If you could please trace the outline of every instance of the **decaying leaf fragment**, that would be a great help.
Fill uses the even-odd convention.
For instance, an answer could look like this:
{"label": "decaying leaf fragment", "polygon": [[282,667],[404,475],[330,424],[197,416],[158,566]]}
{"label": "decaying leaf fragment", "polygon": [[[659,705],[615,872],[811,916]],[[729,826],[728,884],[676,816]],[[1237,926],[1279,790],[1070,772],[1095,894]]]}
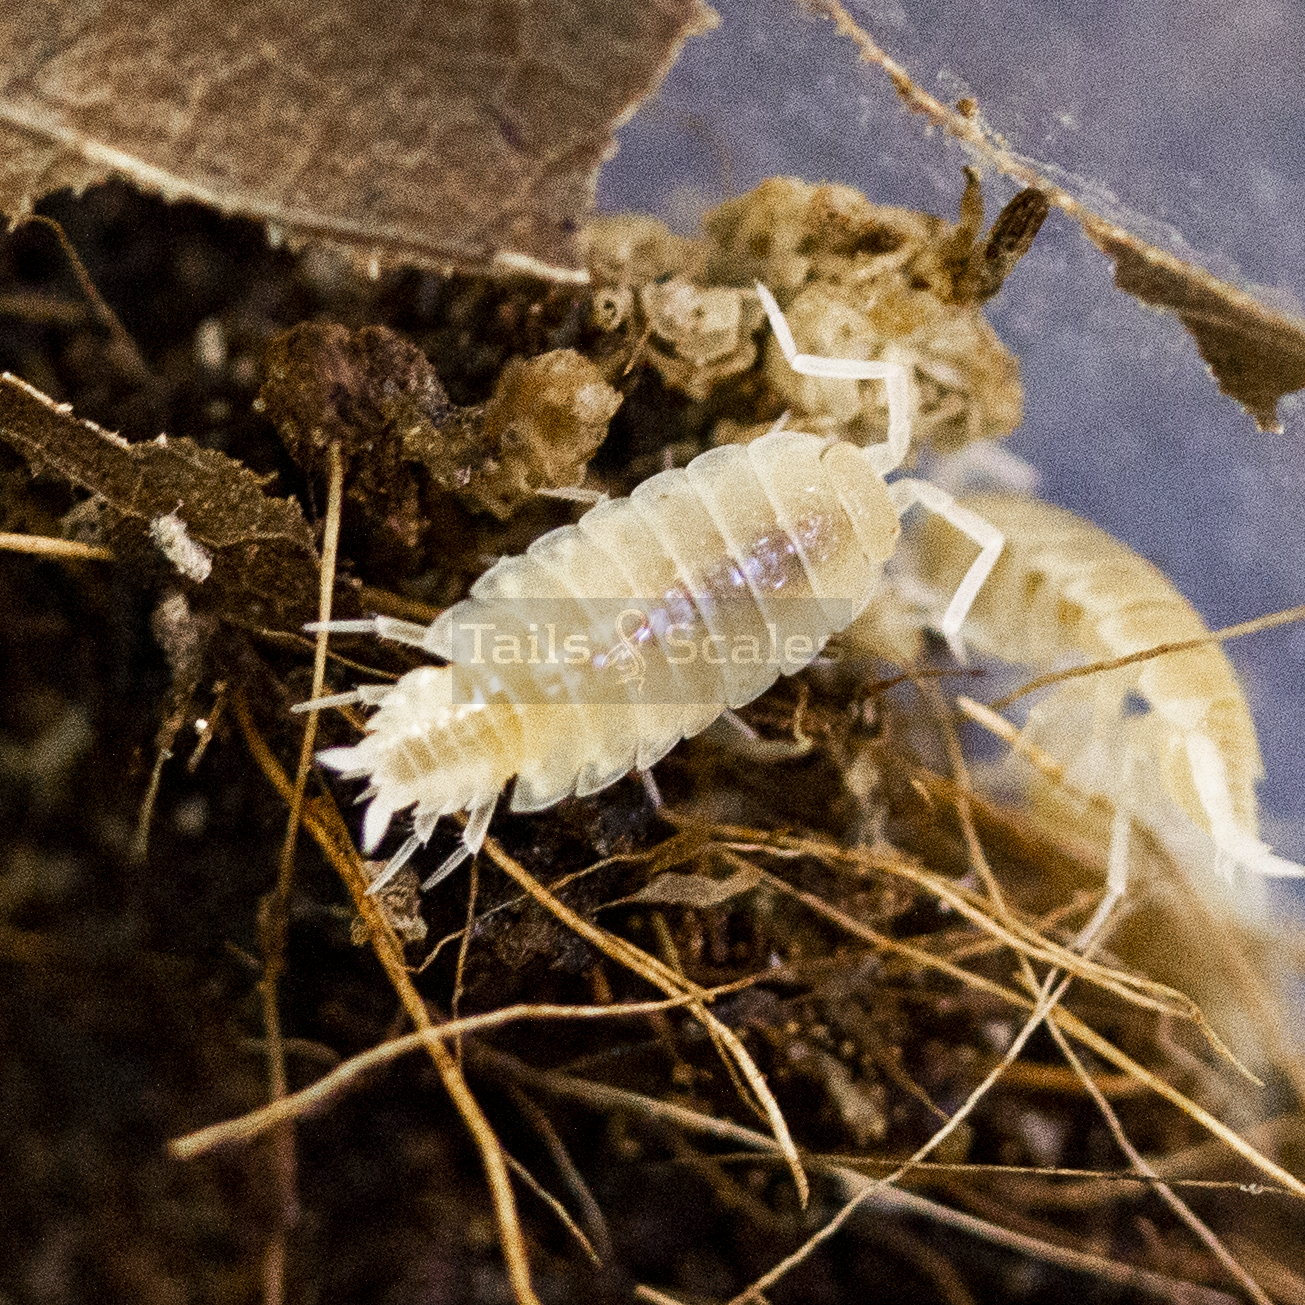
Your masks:
{"label": "decaying leaf fragment", "polygon": [[294,629],[315,611],[318,583],[314,537],[295,500],[268,497],[258,476],[237,461],[185,439],[160,436],[155,441],[132,443],[83,419],[7,372],[0,379],[0,437],[18,449],[35,471],[53,474],[95,494],[103,503],[103,534],[116,555],[150,568],[162,563],[179,583],[189,580],[195,600],[208,611],[263,625]]}
{"label": "decaying leaf fragment", "polygon": [[607,423],[622,400],[593,364],[571,349],[559,349],[528,359],[510,358],[485,406],[453,405],[431,364],[416,346],[388,328],[370,325],[355,333],[336,323],[302,323],[274,339],[265,351],[259,405],[277,425],[292,456],[305,470],[320,474],[328,446],[338,441],[346,460],[348,493],[355,501],[371,500],[395,522],[412,521],[423,511],[420,469],[436,490],[457,495],[469,507],[505,519],[540,490],[579,485],[586,464],[606,435]]}
{"label": "decaying leaf fragment", "polygon": [[1085,235],[1115,263],[1115,284],[1151,307],[1174,314],[1190,332],[1221,391],[1240,402],[1264,431],[1281,431],[1276,405],[1282,396],[1305,387],[1305,318],[1268,304],[1245,289],[1216,276],[1207,269],[1159,247],[1107,217],[1059,183],[1050,167],[1010,151],[1002,140],[984,126],[977,111],[959,112],[928,93],[860,27],[838,0],[802,0],[808,9],[832,18],[840,32],[853,40],[864,62],[876,64],[888,75],[904,105],[941,127],[979,157],[1043,196],[1080,224]]}
{"label": "decaying leaf fragment", "polygon": [[275,423],[292,458],[312,476],[326,477],[330,445],[339,443],[346,474],[346,492],[353,497],[394,496],[393,488],[402,475],[401,447],[390,431],[393,405],[402,402],[427,413],[432,421],[441,421],[455,410],[435,372],[422,351],[398,333],[377,325],[354,332],[337,323],[303,322],[273,338],[263,353],[261,390],[255,405]]}
{"label": "decaying leaf fragment", "polygon": [[293,240],[315,239],[346,248],[364,262],[527,271],[564,280],[584,280],[575,234],[592,201],[598,166],[615,149],[612,133],[663,78],[686,36],[709,29],[717,20],[700,0],[651,0],[619,5],[600,0],[146,0],[124,6],[99,0],[9,0],[0,29],[0,208],[12,216],[51,191],[123,176],[170,199],[186,198],[266,222]]}
{"label": "decaying leaf fragment", "polygon": [[1115,284],[1144,303],[1177,316],[1196,341],[1200,353],[1223,392],[1241,403],[1264,431],[1281,430],[1276,404],[1283,395],[1305,388],[1305,320],[1290,317],[1193,264],[1183,262],[1108,224],[1083,222],[1088,237],[1115,262]]}

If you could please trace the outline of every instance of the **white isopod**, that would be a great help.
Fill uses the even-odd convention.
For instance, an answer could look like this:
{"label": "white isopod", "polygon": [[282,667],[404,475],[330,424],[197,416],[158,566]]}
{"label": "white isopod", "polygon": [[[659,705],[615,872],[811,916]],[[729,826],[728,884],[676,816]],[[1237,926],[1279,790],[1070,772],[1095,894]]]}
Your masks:
{"label": "white isopod", "polygon": [[[1110,855],[1110,897],[1122,895],[1126,881],[1128,817],[1150,815],[1146,779],[1157,773],[1168,796],[1214,844],[1217,865],[1225,874],[1235,866],[1262,876],[1300,876],[1305,868],[1276,856],[1259,838],[1255,785],[1264,773],[1254,723],[1234,668],[1218,644],[1209,644],[1065,682],[1031,708],[1023,736],[1067,765],[1067,775],[1079,788],[1111,798],[1117,813]],[[968,496],[963,503],[1001,530],[1007,545],[963,627],[965,642],[994,657],[1044,670],[1083,660],[1115,660],[1168,643],[1202,639],[1210,633],[1200,616],[1160,570],[1103,530],[1064,510],[1021,495]],[[918,539],[916,567],[923,578],[943,589],[968,566],[965,548],[951,533],[929,528]],[[1144,711],[1129,710],[1134,696]]]}
{"label": "white isopod", "polygon": [[676,744],[804,666],[869,604],[900,532],[900,516],[917,501],[937,513],[981,547],[942,620],[944,632],[955,632],[1002,548],[1001,534],[936,487],[917,480],[884,481],[909,448],[914,396],[908,372],[897,362],[814,358],[799,353],[774,297],[757,287],[781,347],[795,369],[813,375],[886,382],[890,416],[887,442],[866,449],[797,432],[776,431],[746,446],[722,446],[640,484],[629,498],[601,503],[573,524],[543,535],[522,556],[503,559],[477,581],[468,596],[427,627],[383,617],[326,624],[331,633],[371,633],[414,645],[451,664],[414,669],[392,687],[371,686],[300,707],[361,702],[378,706],[360,743],[320,753],[320,761],[347,776],[370,778],[363,847],[374,850],[397,812],[414,806],[414,829],[373,891],[429,838],[441,816],[468,810],[461,846],[426,883],[428,887],[480,848],[500,792],[515,777],[511,809],[531,812],[606,787],[634,768],[648,770]]}

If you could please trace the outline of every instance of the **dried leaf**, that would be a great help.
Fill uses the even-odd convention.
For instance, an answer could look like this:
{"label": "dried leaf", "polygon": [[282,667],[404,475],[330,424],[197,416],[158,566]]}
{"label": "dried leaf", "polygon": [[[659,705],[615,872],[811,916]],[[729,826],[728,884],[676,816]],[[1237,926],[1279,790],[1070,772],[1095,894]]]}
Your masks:
{"label": "dried leaf", "polygon": [[1083,226],[1094,243],[1115,262],[1115,284],[1148,305],[1176,314],[1195,339],[1200,352],[1223,392],[1242,403],[1263,430],[1281,430],[1276,404],[1283,395],[1305,387],[1305,321],[1277,311],[1198,266],[1180,260],[1102,223]]}
{"label": "dried leaf", "polygon": [[612,131],[664,77],[686,36],[713,27],[716,16],[698,0],[475,2],[459,0],[140,0],[130,5],[103,0],[11,0],[0,28],[0,207],[14,215],[62,186],[80,189],[116,174],[172,199],[187,198],[264,221],[292,239],[319,239],[348,249],[364,261],[528,271],[565,280],[585,280],[575,236],[593,197],[598,165],[614,150]]}
{"label": "dried leaf", "polygon": [[[191,581],[190,593],[210,611],[261,624],[291,628],[312,617],[317,601],[317,564],[312,533],[295,500],[267,497],[260,478],[232,458],[188,441],[161,436],[152,442],[130,443],[90,422],[73,417],[68,405],[61,405],[7,372],[0,379],[0,436],[20,451],[35,471],[52,473],[99,496],[105,503],[105,530],[115,554],[150,567],[162,561],[177,578]],[[212,566],[201,581],[198,560],[206,556]]]}
{"label": "dried leaf", "polygon": [[1286,394],[1305,387],[1305,318],[1269,305],[1243,288],[1227,282],[1193,261],[1185,260],[1132,232],[1059,184],[1050,167],[1010,151],[1002,140],[984,126],[974,104],[955,110],[924,90],[855,21],[837,0],[802,0],[811,11],[832,18],[841,33],[853,39],[864,62],[876,64],[890,77],[901,100],[1006,174],[1035,190],[1079,223],[1087,237],[1114,261],[1116,284],[1151,307],[1174,313],[1193,336],[1220,389],[1243,405],[1262,430],[1281,431],[1276,404]]}

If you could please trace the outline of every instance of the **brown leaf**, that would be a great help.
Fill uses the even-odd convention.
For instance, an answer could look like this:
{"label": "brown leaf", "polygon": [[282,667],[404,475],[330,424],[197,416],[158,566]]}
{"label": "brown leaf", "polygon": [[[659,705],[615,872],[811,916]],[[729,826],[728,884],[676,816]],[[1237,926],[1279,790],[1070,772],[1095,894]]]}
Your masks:
{"label": "brown leaf", "polygon": [[575,237],[592,201],[598,166],[615,148],[611,132],[664,77],[686,36],[713,27],[716,16],[698,0],[547,0],[62,0],[9,0],[0,29],[0,208],[13,215],[62,186],[80,189],[116,174],[172,199],[186,198],[265,221],[292,239],[317,239],[344,247],[365,262],[527,271],[564,280],[585,280]]}
{"label": "brown leaf", "polygon": [[260,478],[240,463],[219,452],[165,436],[149,442],[130,443],[92,423],[73,417],[68,405],[60,405],[8,372],[0,377],[0,436],[20,451],[35,471],[54,473],[104,500],[108,541],[116,555],[150,569],[159,561],[190,582],[188,591],[210,611],[263,625],[293,628],[314,615],[319,585],[313,535],[295,500],[267,497]]}
{"label": "brown leaf", "polygon": [[1106,216],[1059,184],[1047,166],[1011,152],[1002,140],[984,126],[973,101],[955,110],[924,90],[854,20],[838,0],[802,0],[811,11],[832,18],[840,32],[854,41],[864,61],[878,65],[888,75],[904,104],[942,128],[1007,175],[1036,190],[1080,224],[1086,236],[1115,262],[1115,284],[1150,306],[1175,314],[1192,335],[1221,390],[1241,403],[1263,430],[1281,431],[1276,402],[1286,394],[1305,387],[1305,319],[1272,306],[1198,264],[1164,250]]}
{"label": "brown leaf", "polygon": [[1104,223],[1084,227],[1092,241],[1115,262],[1115,284],[1146,304],[1176,314],[1195,339],[1200,352],[1223,392],[1242,403],[1263,430],[1281,430],[1276,404],[1283,395],[1305,387],[1305,322],[1277,311],[1198,266],[1180,260]]}

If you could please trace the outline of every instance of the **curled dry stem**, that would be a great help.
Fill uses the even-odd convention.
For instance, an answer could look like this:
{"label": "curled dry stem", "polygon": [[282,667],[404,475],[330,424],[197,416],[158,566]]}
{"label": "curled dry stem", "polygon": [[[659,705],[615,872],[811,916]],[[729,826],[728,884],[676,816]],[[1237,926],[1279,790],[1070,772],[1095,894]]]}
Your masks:
{"label": "curled dry stem", "polygon": [[1049,1030],[1059,1049],[1090,1095],[1116,1142],[1137,1172],[1153,1181],[1156,1192],[1182,1222],[1186,1224],[1248,1296],[1259,1305],[1272,1305],[1271,1299],[1238,1262],[1211,1229],[1141,1155],[1128,1137],[1117,1114],[1059,1028],[1050,1023]]}
{"label": "curled dry stem", "polygon": [[[958,791],[956,803],[973,863],[991,889],[995,904],[1005,915],[1006,909],[983,852],[973,820],[970,804],[972,785],[954,724],[935,686],[930,684],[925,692],[937,716],[954,772]],[[1159,1178],[1130,1141],[1115,1111],[1100,1090],[1064,1034],[1052,1021],[1048,1021],[1048,1031],[1092,1100],[1116,1142],[1135,1169],[1151,1177]],[[1184,1222],[1238,1284],[1260,1305],[1271,1305],[1268,1297],[1209,1228],[1169,1186],[1158,1182],[1157,1192],[1179,1219]],[[1106,911],[1081,940],[1082,951],[1087,954],[1100,943],[1108,917],[1109,898]],[[1035,989],[1035,975],[1027,958],[1019,956],[1022,979],[1029,990]],[[1046,1017],[1035,1010],[1024,1026],[1030,1034]],[[1054,972],[1042,984],[1044,990],[1051,985]],[[1059,985],[1062,993],[1070,981],[1066,979]]]}
{"label": "curled dry stem", "polygon": [[[731,1301],[730,1305],[765,1299],[763,1293],[807,1258],[817,1247],[834,1235],[875,1192],[894,1184],[931,1153],[964,1122],[1010,1064],[1015,1062],[1027,1041],[1056,1006],[1072,980],[1053,967],[1037,990],[1037,1002],[1025,1023],[1000,1059],[975,1087],[959,1108],[914,1154],[888,1174],[870,1181],[846,1202],[832,1219]],[[929,684],[921,689],[939,714],[957,776],[958,795],[957,808],[965,834],[975,872],[988,889],[994,914],[1014,923],[974,831],[968,807],[968,776],[955,735],[935,684]],[[1023,948],[1015,948],[1027,985],[1033,986],[1033,969]]]}
{"label": "curled dry stem", "polygon": [[[817,837],[780,834],[748,828],[716,825],[700,827],[734,850],[747,850],[775,856],[808,856],[830,865],[842,865],[857,870],[871,869],[896,875],[919,886],[996,940],[1021,955],[1065,970],[1144,1008],[1185,1019],[1196,1025],[1214,1048],[1254,1083],[1259,1081],[1244,1068],[1211,1027],[1195,1001],[1178,990],[1148,978],[1105,966],[1048,939],[1008,912],[1003,920],[995,917],[992,906],[981,897],[945,877],[922,870],[904,857],[890,858],[860,848],[846,849]],[[808,904],[819,909],[825,905],[812,895],[800,894]],[[767,875],[768,881],[788,892],[797,892],[776,878]],[[921,950],[917,955],[930,958],[928,964],[939,965],[939,958]],[[879,944],[891,942],[876,933]],[[664,813],[668,819],[679,820],[673,813]]]}
{"label": "curled dry stem", "polygon": [[[1101,1256],[1051,1243],[1040,1238],[1006,1228],[901,1188],[879,1188],[866,1199],[869,1207],[920,1217],[1036,1260],[1091,1275],[1133,1290],[1141,1288],[1170,1299],[1180,1299],[1211,1305],[1229,1305],[1226,1292],[1207,1289],[1155,1271],[1116,1262]],[[623,1089],[554,1072],[532,1070],[507,1053],[479,1047],[476,1054],[502,1074],[548,1096],[576,1101],[593,1109],[648,1118],[754,1152],[778,1154],[774,1138],[738,1124]],[[831,1175],[850,1196],[859,1193],[870,1181],[854,1168],[809,1155],[809,1164]],[[643,1299],[659,1298],[645,1291]]]}
{"label": "curled dry stem", "polygon": [[[948,1122],[908,1159],[884,1177],[873,1180],[847,1200],[837,1214],[798,1248],[733,1299],[729,1305],[743,1305],[765,1299],[763,1293],[803,1261],[842,1226],[875,1193],[898,1181],[940,1144],[969,1115],[1045,1020],[1074,1068],[1081,1074],[1087,1091],[1102,1111],[1128,1158],[1141,1166],[1140,1157],[1127,1139],[1111,1107],[1087,1075],[1060,1027],[1059,1001],[1074,978],[1061,967],[1054,968],[1038,983],[1027,946],[1015,946],[1022,978],[1033,999],[1027,1019],[999,1063],[992,1068]],[[978,839],[969,805],[970,781],[955,729],[935,686],[929,685],[923,689],[934,708],[956,776],[954,800],[975,874],[988,888],[991,911],[1014,933],[1020,928],[1006,904]],[[1238,1283],[1258,1301],[1268,1299],[1213,1234],[1170,1189],[1162,1189],[1162,1195]],[[1195,1119],[1200,1108],[1186,1102],[1183,1108]],[[1084,943],[1088,951],[1098,942],[1099,934]],[[1293,1190],[1303,1189],[1298,1180],[1290,1179]],[[1172,1098],[1172,1089],[1162,1094]],[[1244,1154],[1245,1142],[1237,1149]]]}
{"label": "curled dry stem", "polygon": [[[1161,1096],[1261,1172],[1294,1195],[1305,1198],[1305,1182],[1276,1164],[1233,1130],[1110,1042],[1073,1014],[1057,1006],[1048,1017],[1068,1035],[1148,1089]],[[879,948],[945,974],[970,987],[997,997],[1017,1009],[1032,1011],[1036,1004],[1031,997],[996,981],[968,971],[946,959],[911,944],[888,937],[834,907],[816,895],[793,887],[781,878],[762,869],[761,880],[776,891],[789,895],[854,937],[860,938]],[[751,844],[755,850],[773,850],[764,831],[719,826],[713,828],[720,837]]]}
{"label": "curled dry stem", "polygon": [[0,532],[0,551],[19,552],[61,560],[84,561],[89,560],[112,561],[114,556],[109,548],[55,537],[6,532]]}
{"label": "curled dry stem", "polygon": [[861,1190],[851,1197],[833,1217],[801,1246],[731,1300],[727,1305],[742,1305],[764,1299],[764,1292],[804,1260],[820,1245],[836,1233],[865,1202],[877,1192],[894,1184],[931,1153],[964,1122],[1008,1066],[1015,1060],[1034,1031],[1053,1009],[1070,982],[1067,977],[1053,984],[1056,975],[1054,971],[1044,983],[1031,1015],[1002,1058],[973,1090],[953,1115],[911,1156],[884,1177],[866,1181]]}
{"label": "curled dry stem", "polygon": [[[260,991],[268,1054],[268,1088],[273,1102],[286,1096],[287,1082],[277,989],[285,964],[295,847],[316,737],[318,713],[311,710],[306,720],[275,886],[260,902],[259,929],[264,962]],[[273,1180],[278,1194],[278,1217],[264,1260],[264,1295],[267,1305],[278,1305],[283,1300],[287,1233],[298,1222],[297,1160],[293,1125],[288,1121],[276,1130],[272,1143]],[[330,621],[340,526],[343,488],[343,465],[338,442],[331,445],[329,492],[319,576],[319,621]],[[313,677],[313,699],[321,695],[325,675],[327,635],[318,635]]]}
{"label": "curled dry stem", "polygon": [[[688,859],[697,848],[705,844],[705,839],[676,834],[662,843],[643,851],[613,854],[578,870],[564,875],[552,884],[550,890],[555,892],[569,884],[610,866],[620,864],[650,864],[650,874]],[[443,948],[462,939],[466,929],[459,929],[446,935],[435,944],[415,970],[419,974],[430,966]],[[482,922],[499,913],[517,909],[527,901],[528,894],[512,896],[480,913],[476,919]]]}
{"label": "curled dry stem", "polygon": [[110,336],[119,366],[139,382],[150,376],[150,370],[131,335],[123,326],[116,314],[104,299],[60,223],[45,215],[27,213],[16,219],[10,227],[10,232],[24,225],[38,226],[51,232],[55,237],[94,316],[106,330]]}
{"label": "curled dry stem", "polygon": [[601,1260],[591,1242],[560,1201],[547,1190],[526,1166],[509,1153],[505,1152],[507,1163],[512,1171],[550,1210],[576,1242],[591,1264],[597,1267],[601,1265]]}
{"label": "curled dry stem", "polygon": [[[695,992],[649,1002],[590,1006],[521,1004],[428,1027],[389,1040],[343,1061],[308,1087],[234,1119],[171,1140],[168,1152],[178,1159],[192,1159],[224,1145],[248,1141],[283,1122],[304,1116],[332,1102],[374,1070],[421,1048],[455,1042],[470,1033],[481,1032],[526,1020],[581,1020],[641,1016],[686,1005],[701,1000]],[[737,983],[706,991],[713,998],[743,985]]]}

